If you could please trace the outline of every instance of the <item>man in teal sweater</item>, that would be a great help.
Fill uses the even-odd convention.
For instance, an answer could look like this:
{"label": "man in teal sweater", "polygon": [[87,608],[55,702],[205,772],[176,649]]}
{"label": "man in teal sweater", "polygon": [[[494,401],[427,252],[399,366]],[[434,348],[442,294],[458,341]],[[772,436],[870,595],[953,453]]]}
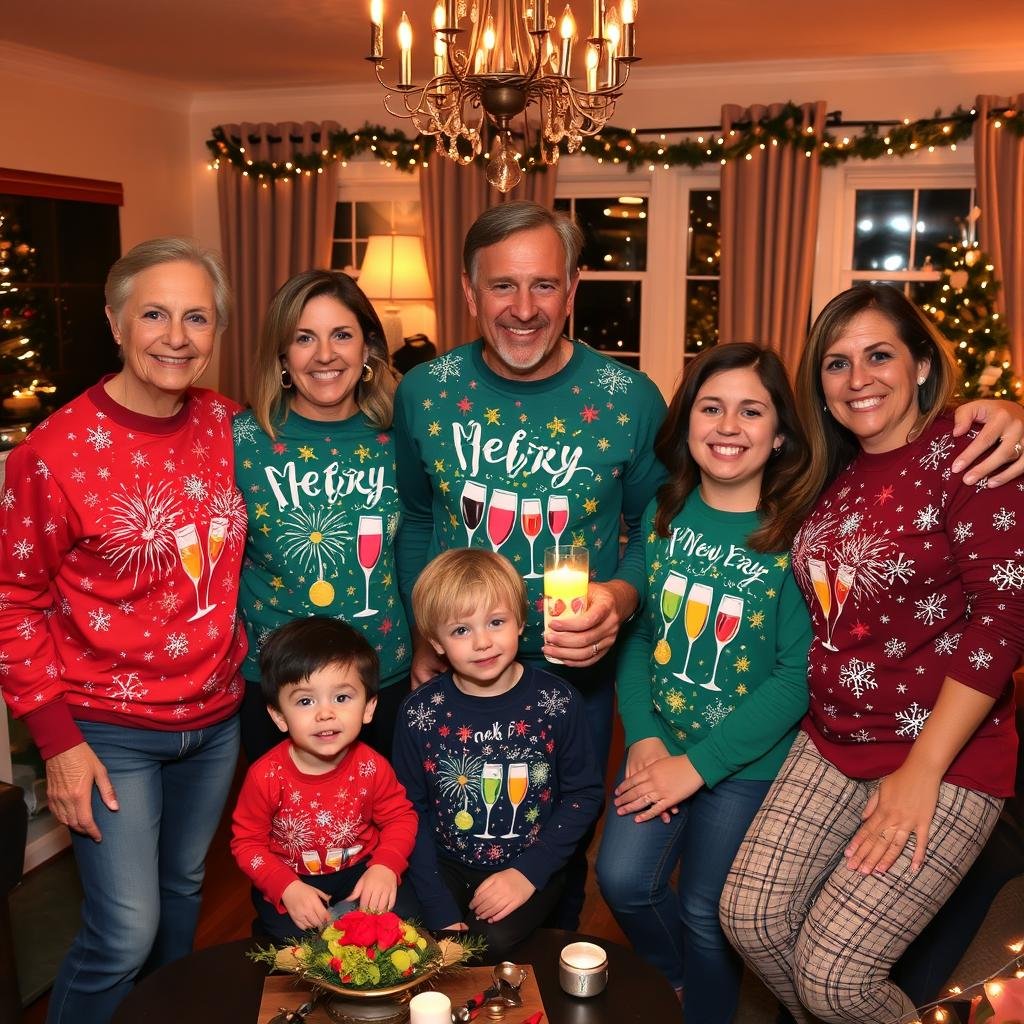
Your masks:
{"label": "man in teal sweater", "polygon": [[[530,613],[520,645],[521,658],[562,675],[579,689],[587,705],[597,757],[605,765],[610,744],[615,666],[611,656],[622,623],[634,613],[644,576],[641,513],[665,475],[653,452],[653,440],[666,411],[663,399],[650,379],[562,334],[576,294],[582,235],[574,222],[535,203],[515,201],[486,211],[469,230],[464,249],[463,290],[483,337],[411,370],[396,392],[395,429],[398,486],[403,515],[397,546],[400,587],[407,601],[418,573],[437,552],[454,546],[491,546],[519,568],[528,586]],[[587,610],[543,630],[542,596],[543,550],[558,544],[584,544],[589,550],[591,574]],[[417,639],[412,672],[414,687],[444,670],[430,646]],[[558,916],[562,927],[574,927],[582,897],[585,860],[568,887],[577,906]],[[629,539],[620,559],[620,525],[624,519]]]}

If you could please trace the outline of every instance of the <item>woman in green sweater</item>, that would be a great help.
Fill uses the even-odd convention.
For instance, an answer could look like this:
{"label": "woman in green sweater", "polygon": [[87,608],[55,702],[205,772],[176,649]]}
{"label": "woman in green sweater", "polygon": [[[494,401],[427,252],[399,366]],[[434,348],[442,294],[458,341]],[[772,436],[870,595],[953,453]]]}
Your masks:
{"label": "woman in green sweater", "polygon": [[393,547],[399,516],[391,426],[395,378],[390,366],[384,332],[376,313],[354,281],[345,274],[317,270],[300,273],[285,283],[271,301],[254,360],[249,410],[234,420],[235,473],[248,507],[248,532],[239,601],[250,645],[242,671],[247,683],[242,712],[242,744],[251,763],[280,740],[259,687],[259,652],[275,628],[297,618],[326,614],[349,622],[364,633],[380,659],[380,690],[374,721],[363,730],[363,738],[388,758],[397,706],[409,689],[410,639],[403,606],[398,596]]}
{"label": "woman in green sweater", "polygon": [[[807,707],[806,668],[811,623],[790,569],[787,551],[799,523],[786,506],[786,495],[807,464],[807,447],[784,368],[777,356],[750,343],[735,343],[710,348],[691,363],[672,401],[654,448],[670,475],[644,513],[647,590],[633,631],[625,643],[618,670],[618,703],[628,749],[615,797],[616,812],[607,816],[597,867],[600,890],[637,951],[666,975],[683,999],[687,1024],[731,1021],[737,1003],[742,966],[719,927],[718,904],[727,873],[741,841],[793,741],[797,724]],[[679,864],[678,895],[671,892],[670,877]]]}

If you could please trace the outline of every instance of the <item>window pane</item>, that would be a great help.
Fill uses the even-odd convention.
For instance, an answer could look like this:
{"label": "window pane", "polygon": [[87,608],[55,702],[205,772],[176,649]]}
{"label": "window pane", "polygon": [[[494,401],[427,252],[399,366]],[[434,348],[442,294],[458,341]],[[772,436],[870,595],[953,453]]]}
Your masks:
{"label": "window pane", "polygon": [[643,197],[622,197],[636,202],[623,202],[616,198],[579,199],[575,201],[576,218],[584,234],[585,242],[580,262],[581,269],[591,270],[640,271],[646,270],[647,240],[647,199]]}
{"label": "window pane", "polygon": [[[58,237],[63,240],[71,239],[88,240],[87,244],[61,246],[59,256],[59,278],[62,282],[103,285],[111,265],[96,257],[98,253],[112,253],[116,255],[119,251],[119,231],[117,215],[111,216],[110,208],[103,204],[69,201],[56,203]],[[102,316],[102,302],[98,308]]]}
{"label": "window pane", "polygon": [[918,268],[922,267],[927,257],[934,259],[939,255],[939,244],[951,237],[958,240],[961,236],[961,228],[957,221],[965,221],[970,211],[971,192],[969,188],[957,189],[928,189],[919,191],[915,261]]}
{"label": "window pane", "polygon": [[334,270],[343,270],[351,264],[352,256],[352,243],[348,241],[343,241],[334,243],[332,250],[332,256],[331,265]]}
{"label": "window pane", "polygon": [[685,329],[685,353],[696,354],[717,343],[719,334],[718,328],[719,318],[719,281],[694,281],[690,280],[687,284],[686,318]]}
{"label": "window pane", "polygon": [[720,220],[719,207],[720,193],[718,189],[706,191],[691,191],[688,227],[688,252],[687,275],[716,276],[720,273]]}
{"label": "window pane", "polygon": [[908,269],[913,210],[913,190],[858,190],[856,195],[855,232],[853,263],[853,270],[882,270],[895,271]]}
{"label": "window pane", "polygon": [[335,215],[334,230],[333,234],[335,238],[352,238],[352,204],[349,202],[337,202],[335,208]]}
{"label": "window pane", "polygon": [[641,284],[637,281],[607,281],[585,280],[580,282],[574,307],[574,326],[576,336],[598,350],[623,359],[628,365],[639,366]]}
{"label": "window pane", "polygon": [[67,401],[83,387],[93,384],[105,374],[116,371],[119,367],[116,345],[111,336],[109,326],[104,314],[104,299],[102,285],[62,289],[58,306],[60,333],[59,369],[55,381],[61,389],[62,401]]}
{"label": "window pane", "polygon": [[380,201],[376,202],[355,202],[356,218],[356,237],[364,239],[375,234],[390,234],[392,229],[391,224],[391,201]]}

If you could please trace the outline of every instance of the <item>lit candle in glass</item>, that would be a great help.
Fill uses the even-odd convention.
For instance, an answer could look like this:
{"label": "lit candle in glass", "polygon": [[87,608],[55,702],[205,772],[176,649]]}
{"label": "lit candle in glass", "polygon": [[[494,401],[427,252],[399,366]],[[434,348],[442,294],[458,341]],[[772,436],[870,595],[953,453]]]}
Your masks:
{"label": "lit candle in glass", "polygon": [[438,0],[435,6],[433,14],[434,42],[434,77],[444,76],[447,70],[447,51],[446,38],[442,31],[446,26],[446,14],[442,0]]}
{"label": "lit candle in glass", "polygon": [[598,68],[600,60],[600,51],[598,45],[589,42],[586,52],[586,88],[588,92],[595,92],[597,89],[597,82]]}
{"label": "lit candle in glass", "polygon": [[616,59],[621,33],[619,18],[616,10],[612,8],[605,16],[605,37],[607,41],[607,87],[614,87],[617,83],[617,68]]}
{"label": "lit candle in glass", "polygon": [[[589,584],[589,553],[585,546],[572,545],[545,549],[543,594],[545,635],[552,620],[557,619],[562,620],[580,615],[586,609]],[[549,661],[560,664],[558,660],[546,656]]]}
{"label": "lit candle in glass", "polygon": [[412,86],[411,65],[412,33],[411,24],[405,11],[403,11],[397,32],[399,45],[401,53],[399,79],[398,86]]}
{"label": "lit candle in glass", "polygon": [[621,57],[630,58],[635,57],[635,30],[634,26],[636,11],[635,0],[622,0],[621,15],[622,27],[621,50]]}
{"label": "lit candle in glass", "polygon": [[560,24],[561,52],[560,54],[559,75],[568,78],[570,74],[571,56],[573,40],[576,34],[576,25],[571,11],[571,7],[567,4],[563,12]]}
{"label": "lit candle in glass", "polygon": [[383,54],[383,0],[371,0],[370,5],[371,35],[371,57],[376,58],[382,58]]}

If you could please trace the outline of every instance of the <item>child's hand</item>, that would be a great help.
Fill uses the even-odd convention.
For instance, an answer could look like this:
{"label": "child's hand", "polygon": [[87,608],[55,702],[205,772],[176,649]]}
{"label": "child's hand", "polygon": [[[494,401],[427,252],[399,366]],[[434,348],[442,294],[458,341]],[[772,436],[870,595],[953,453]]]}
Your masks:
{"label": "child's hand", "polygon": [[469,906],[478,918],[493,923],[500,921],[525,903],[537,890],[521,872],[514,868],[508,868],[495,874],[484,880],[476,890]]}
{"label": "child's hand", "polygon": [[398,881],[396,874],[389,868],[379,864],[370,866],[363,874],[346,900],[359,900],[361,910],[381,912],[388,911],[393,907],[396,898]]}
{"label": "child's hand", "polygon": [[666,812],[676,813],[678,804],[696,792],[704,785],[704,781],[685,754],[663,758],[653,762],[642,770],[624,779],[615,791],[615,805],[619,816],[636,812],[635,822],[641,823],[660,816],[666,821]]}
{"label": "child's hand", "polygon": [[330,922],[330,916],[327,911],[327,905],[332,901],[328,894],[299,880],[295,880],[286,887],[282,896],[282,902],[295,925],[300,929],[323,928]]}

